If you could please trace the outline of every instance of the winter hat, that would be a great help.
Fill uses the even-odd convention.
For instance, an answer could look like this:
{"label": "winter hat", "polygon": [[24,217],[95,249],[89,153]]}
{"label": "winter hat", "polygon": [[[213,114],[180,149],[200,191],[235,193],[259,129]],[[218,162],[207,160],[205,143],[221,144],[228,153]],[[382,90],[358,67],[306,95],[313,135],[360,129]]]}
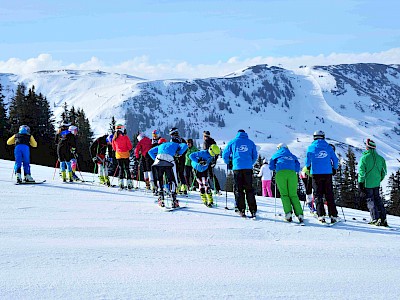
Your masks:
{"label": "winter hat", "polygon": [[210,131],[203,131],[203,136],[208,137],[210,137]]}
{"label": "winter hat", "polygon": [[78,127],[77,127],[73,125],[71,125],[71,127],[70,125],[68,129],[72,134],[76,135],[78,132]]}
{"label": "winter hat", "polygon": [[244,133],[246,132],[242,129],[241,129],[239,130],[237,131],[239,132],[243,132]]}
{"label": "winter hat", "polygon": [[374,141],[371,139],[367,139],[366,143],[364,144],[366,144],[366,148],[367,150],[370,149],[376,149],[376,145]]}

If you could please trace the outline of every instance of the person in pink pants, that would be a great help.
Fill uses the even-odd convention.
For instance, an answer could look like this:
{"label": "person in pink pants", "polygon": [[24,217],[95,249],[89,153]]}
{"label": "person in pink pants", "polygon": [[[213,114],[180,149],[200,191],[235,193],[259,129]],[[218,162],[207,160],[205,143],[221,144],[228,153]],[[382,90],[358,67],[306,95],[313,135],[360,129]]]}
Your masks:
{"label": "person in pink pants", "polygon": [[271,172],[269,168],[268,163],[266,159],[265,160],[264,158],[262,167],[261,167],[258,175],[256,176],[261,177],[262,183],[262,196],[265,197],[273,197],[272,191],[271,188]]}

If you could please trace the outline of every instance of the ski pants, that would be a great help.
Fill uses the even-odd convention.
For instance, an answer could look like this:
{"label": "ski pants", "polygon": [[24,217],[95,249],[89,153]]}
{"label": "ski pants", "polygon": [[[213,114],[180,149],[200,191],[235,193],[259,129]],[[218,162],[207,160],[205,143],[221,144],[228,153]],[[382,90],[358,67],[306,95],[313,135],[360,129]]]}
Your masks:
{"label": "ski pants", "polygon": [[273,197],[271,187],[271,180],[261,180],[262,192],[263,197]]}
{"label": "ski pants", "polygon": [[[186,181],[188,185],[191,185],[195,186],[193,171],[193,170],[192,166],[185,165],[185,173]],[[188,186],[190,187],[192,186]]]}
{"label": "ski pants", "polygon": [[164,175],[165,173],[166,180],[169,186],[170,191],[174,194],[176,192],[177,182],[175,177],[174,166],[159,166],[155,165],[157,177],[158,184],[158,188],[161,189],[164,185]]}
{"label": "ski pants", "polygon": [[252,184],[253,178],[253,173],[252,169],[244,169],[240,170],[233,170],[234,178],[234,189],[235,199],[237,207],[240,211],[244,212],[246,208],[246,199],[250,212],[256,213],[257,209],[257,206],[254,191]]}
{"label": "ski pants", "polygon": [[30,149],[28,145],[23,144],[20,144],[16,145],[14,150],[15,160],[15,165],[14,167],[15,173],[21,173],[21,167],[23,164],[24,174],[25,175],[29,175],[31,174],[30,169]]}
{"label": "ski pants", "polygon": [[337,209],[334,200],[332,181],[332,174],[313,174],[313,181],[314,199],[318,217],[325,216],[324,199],[324,195],[327,202],[328,210],[328,215],[331,217],[337,217],[338,215]]}
{"label": "ski pants", "polygon": [[133,179],[131,178],[131,174],[129,168],[129,162],[130,164],[129,158],[122,158],[117,160],[119,171],[119,179],[123,179],[125,178],[129,180],[129,179]]}
{"label": "ski pants", "polygon": [[187,184],[185,177],[184,170],[185,172],[185,156],[183,155],[181,156],[176,158],[175,161],[177,177],[178,177],[177,179],[180,184]]}
{"label": "ski pants", "polygon": [[372,220],[376,220],[380,218],[382,221],[386,220],[386,211],[379,193],[379,187],[374,187],[376,188],[366,188],[366,196],[367,206],[370,212],[370,215]]}
{"label": "ski pants", "polygon": [[196,176],[196,180],[199,186],[200,192],[202,194],[206,193],[209,191],[211,192],[210,180],[208,176],[208,170],[206,170],[202,172],[200,172],[196,170],[195,172]]}
{"label": "ski pants", "polygon": [[307,195],[311,195],[312,193],[312,177],[308,176],[304,178],[302,178],[302,180],[305,188],[306,194]]}
{"label": "ski pants", "polygon": [[68,172],[72,172],[71,161],[61,161],[60,164],[60,168],[61,172],[66,172],[64,171],[68,170]]}
{"label": "ski pants", "polygon": [[297,192],[298,182],[298,178],[297,173],[293,170],[281,170],[276,172],[276,179],[277,185],[279,190],[284,211],[284,214],[291,213],[293,210],[296,216],[303,215],[303,211],[300,202]]}

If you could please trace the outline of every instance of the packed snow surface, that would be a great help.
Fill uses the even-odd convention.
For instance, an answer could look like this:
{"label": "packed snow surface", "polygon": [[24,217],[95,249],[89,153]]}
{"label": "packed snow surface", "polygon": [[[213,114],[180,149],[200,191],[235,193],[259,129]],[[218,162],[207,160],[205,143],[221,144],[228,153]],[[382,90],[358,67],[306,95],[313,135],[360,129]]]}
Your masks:
{"label": "packed snow surface", "polygon": [[[400,218],[391,216],[387,217],[392,229],[369,226],[362,218],[370,219],[367,212],[344,209],[346,220],[339,223],[331,227],[319,224],[316,219],[306,214],[306,226],[302,227],[284,222],[279,216],[274,217],[274,198],[257,197],[258,217],[256,221],[239,217],[233,210],[233,194],[227,193],[227,205],[231,210],[225,210],[225,194],[217,198],[217,208],[208,208],[202,205],[198,192],[191,192],[188,198],[179,198],[184,209],[169,212],[162,211],[155,203],[155,198],[141,189],[120,192],[115,188],[109,188],[90,183],[61,183],[55,169],[32,165],[32,175],[37,180],[47,180],[44,184],[30,185],[15,185],[12,176],[13,162],[0,160],[0,299],[397,299],[400,292],[400,230]],[[98,179],[92,174],[79,174],[87,180]],[[277,199],[276,212],[282,213],[281,201]]]}

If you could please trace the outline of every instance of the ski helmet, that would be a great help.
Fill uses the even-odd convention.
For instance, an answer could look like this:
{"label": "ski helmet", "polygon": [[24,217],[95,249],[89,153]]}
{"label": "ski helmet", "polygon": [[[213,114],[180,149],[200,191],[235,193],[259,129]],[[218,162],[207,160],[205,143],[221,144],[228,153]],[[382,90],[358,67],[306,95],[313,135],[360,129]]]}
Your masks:
{"label": "ski helmet", "polygon": [[19,133],[22,134],[30,134],[30,130],[29,126],[25,125],[21,125],[19,128]]}
{"label": "ski helmet", "polygon": [[373,140],[368,138],[365,144],[366,146],[366,148],[367,150],[372,149],[376,149],[376,144]]}
{"label": "ski helmet", "polygon": [[168,141],[164,138],[160,138],[158,141],[159,146],[160,145]]}
{"label": "ski helmet", "polygon": [[78,131],[78,127],[77,127],[73,125],[71,125],[71,127],[70,125],[68,129],[72,134],[77,135]]}
{"label": "ski helmet", "polygon": [[118,124],[116,125],[115,126],[115,131],[119,131],[123,133],[124,133],[125,129],[125,126],[122,124]]}
{"label": "ski helmet", "polygon": [[317,131],[315,131],[313,135],[314,140],[321,139],[325,139],[325,133],[323,131],[319,130]]}
{"label": "ski helmet", "polygon": [[210,137],[210,131],[203,131],[203,136],[208,137]]}
{"label": "ski helmet", "polygon": [[277,148],[278,150],[282,148],[288,148],[288,147],[285,143],[281,143],[277,145]]}
{"label": "ski helmet", "polygon": [[140,141],[146,136],[145,133],[139,133],[137,137],[137,140]]}
{"label": "ski helmet", "polygon": [[169,135],[173,136],[178,135],[179,135],[178,130],[178,128],[174,127],[169,130]]}
{"label": "ski helmet", "polygon": [[160,132],[157,130],[153,130],[152,133],[152,138],[154,139],[158,139],[160,136]]}
{"label": "ski helmet", "polygon": [[208,149],[210,155],[213,156],[219,155],[220,153],[220,149],[216,144],[212,144],[209,149],[209,151]]}

